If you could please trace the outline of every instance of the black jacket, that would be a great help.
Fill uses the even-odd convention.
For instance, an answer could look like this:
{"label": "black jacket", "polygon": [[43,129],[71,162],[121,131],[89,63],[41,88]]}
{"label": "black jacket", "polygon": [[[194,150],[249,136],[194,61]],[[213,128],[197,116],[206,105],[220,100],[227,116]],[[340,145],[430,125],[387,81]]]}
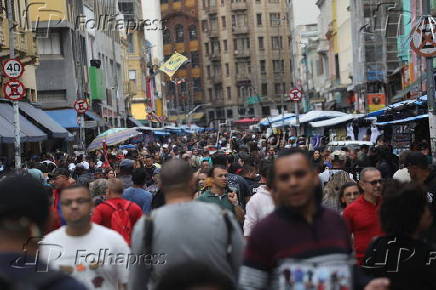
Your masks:
{"label": "black jacket", "polygon": [[431,170],[432,170],[430,174],[426,180],[424,182],[425,189],[427,190],[427,196],[432,213],[435,220],[430,228],[424,235],[428,242],[432,244],[435,248],[436,246],[436,168],[432,167]]}

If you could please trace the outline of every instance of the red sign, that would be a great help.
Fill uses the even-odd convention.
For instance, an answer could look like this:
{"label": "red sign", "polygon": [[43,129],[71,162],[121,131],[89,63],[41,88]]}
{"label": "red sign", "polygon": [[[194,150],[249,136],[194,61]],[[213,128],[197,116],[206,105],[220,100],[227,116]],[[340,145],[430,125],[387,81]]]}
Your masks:
{"label": "red sign", "polygon": [[10,100],[17,101],[23,99],[26,93],[25,89],[26,89],[23,83],[17,80],[12,80],[3,85],[3,91],[5,98]]}
{"label": "red sign", "polygon": [[85,99],[78,99],[80,100],[76,100],[74,104],[74,109],[75,109],[77,113],[82,114],[88,111],[89,109],[89,104],[87,100]]}
{"label": "red sign", "polygon": [[22,63],[17,59],[9,59],[5,61],[4,60],[2,70],[3,68],[3,73],[6,77],[14,79],[19,78],[23,75],[24,71],[24,67]]}
{"label": "red sign", "polygon": [[298,89],[292,89],[289,94],[289,97],[291,101],[296,101],[294,102],[301,101],[302,97],[303,97],[303,93]]}

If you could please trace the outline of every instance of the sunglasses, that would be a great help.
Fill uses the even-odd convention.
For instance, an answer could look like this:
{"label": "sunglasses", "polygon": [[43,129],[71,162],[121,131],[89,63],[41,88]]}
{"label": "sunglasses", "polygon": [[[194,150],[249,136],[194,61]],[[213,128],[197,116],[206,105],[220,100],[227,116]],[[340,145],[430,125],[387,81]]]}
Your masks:
{"label": "sunglasses", "polygon": [[365,181],[365,183],[368,183],[374,186],[378,184],[383,184],[383,179],[378,179],[380,180],[374,180],[370,182]]}

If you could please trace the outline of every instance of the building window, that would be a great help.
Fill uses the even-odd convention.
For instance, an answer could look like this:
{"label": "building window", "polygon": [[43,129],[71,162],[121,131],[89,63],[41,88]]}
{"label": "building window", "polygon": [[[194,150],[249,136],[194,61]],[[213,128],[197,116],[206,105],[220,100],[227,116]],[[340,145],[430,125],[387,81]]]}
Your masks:
{"label": "building window", "polygon": [[199,54],[197,51],[193,51],[195,52],[191,52],[191,63],[192,67],[198,67],[200,65]]}
{"label": "building window", "polygon": [[206,69],[207,73],[207,78],[210,79],[211,77],[210,69],[210,65],[207,65]]}
{"label": "building window", "polygon": [[244,107],[239,107],[238,110],[239,115],[241,116],[245,116],[246,111]]}
{"label": "building window", "polygon": [[183,25],[179,24],[175,26],[176,38],[176,42],[184,42],[184,29]]}
{"label": "building window", "polygon": [[189,29],[190,40],[196,40],[197,38],[197,31],[196,24],[195,26],[194,24],[190,26]]}
{"label": "building window", "polygon": [[282,83],[275,83],[274,86],[275,90],[275,94],[280,95],[284,93],[282,85]]}
{"label": "building window", "polygon": [[194,91],[199,92],[197,91],[202,91],[201,80],[201,78],[194,78],[193,81],[193,87]]}
{"label": "building window", "polygon": [[233,39],[234,49],[235,50],[239,49],[238,48],[238,43],[237,39]]}
{"label": "building window", "polygon": [[260,60],[260,72],[262,73],[266,73],[266,61],[264,60]]}
{"label": "building window", "polygon": [[228,50],[228,45],[227,40],[223,40],[224,53],[225,52],[229,51]]}
{"label": "building window", "polygon": [[227,111],[227,117],[228,119],[232,119],[233,117],[233,110],[229,109]]}
{"label": "building window", "polygon": [[227,99],[230,100],[231,100],[232,96],[231,95],[231,87],[228,87],[226,88],[227,92]]}
{"label": "building window", "polygon": [[[215,118],[215,111],[209,111],[209,120],[214,120]],[[209,90],[211,90],[210,88]]]}
{"label": "building window", "polygon": [[204,45],[205,47],[205,51],[206,55],[209,55],[209,43],[205,43]]}
{"label": "building window", "polygon": [[263,50],[264,48],[264,37],[258,37],[258,41],[259,49]]}
{"label": "building window", "polygon": [[60,55],[62,54],[61,43],[61,34],[59,33],[50,33],[50,36],[46,38],[37,38],[38,42],[38,53],[42,55]]}
{"label": "building window", "polygon": [[339,55],[337,54],[335,54],[335,68],[336,76],[336,80],[340,80],[340,70]]}
{"label": "building window", "polygon": [[269,0],[269,3],[279,3],[279,0]]}
{"label": "building window", "polygon": [[275,73],[279,73],[284,72],[284,61],[282,60],[273,60],[273,72]]}
{"label": "building window", "polygon": [[254,116],[255,115],[255,111],[254,107],[249,107],[248,114],[250,116]]}
{"label": "building window", "polygon": [[256,14],[257,24],[259,26],[263,25],[262,24],[262,14]]}
{"label": "building window", "polygon": [[163,42],[164,44],[168,44],[171,43],[171,34],[168,28],[164,30],[163,33]]}
{"label": "building window", "polygon": [[282,37],[283,36],[273,36],[272,38],[271,36],[272,44],[272,48],[275,49],[281,49],[283,48]]}
{"label": "building window", "polygon": [[261,2],[261,0],[256,0],[256,2],[255,0],[256,4],[260,4]]}
{"label": "building window", "polygon": [[226,28],[226,18],[227,17],[223,16],[222,15],[221,20],[223,30],[227,29]]}
{"label": "building window", "polygon": [[261,92],[262,96],[266,96],[268,95],[267,88],[267,83],[262,83],[261,88]]}
{"label": "building window", "polygon": [[202,20],[201,24],[202,30],[203,32],[207,32],[208,30],[208,21],[206,20]]}
{"label": "building window", "polygon": [[225,65],[226,72],[226,76],[229,77],[229,65],[227,62]]}
{"label": "building window", "polygon": [[225,4],[224,0],[221,0],[221,7],[224,7],[225,5]]}
{"label": "building window", "polygon": [[208,90],[209,96],[209,100],[212,101],[213,99],[213,92],[212,88],[209,88]]}
{"label": "building window", "polygon": [[280,13],[270,13],[270,22],[271,26],[276,26],[280,25]]}
{"label": "building window", "polygon": [[270,114],[270,108],[269,106],[266,106],[262,107],[262,116],[265,117],[269,116]]}

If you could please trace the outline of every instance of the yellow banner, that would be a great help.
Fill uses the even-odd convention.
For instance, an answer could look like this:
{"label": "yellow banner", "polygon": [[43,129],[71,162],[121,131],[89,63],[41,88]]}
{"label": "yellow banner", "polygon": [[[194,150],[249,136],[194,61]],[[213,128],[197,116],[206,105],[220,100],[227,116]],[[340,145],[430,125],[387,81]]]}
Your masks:
{"label": "yellow banner", "polygon": [[188,60],[184,55],[178,53],[174,53],[167,62],[166,62],[158,69],[160,70],[167,74],[171,79],[172,77],[184,62]]}

